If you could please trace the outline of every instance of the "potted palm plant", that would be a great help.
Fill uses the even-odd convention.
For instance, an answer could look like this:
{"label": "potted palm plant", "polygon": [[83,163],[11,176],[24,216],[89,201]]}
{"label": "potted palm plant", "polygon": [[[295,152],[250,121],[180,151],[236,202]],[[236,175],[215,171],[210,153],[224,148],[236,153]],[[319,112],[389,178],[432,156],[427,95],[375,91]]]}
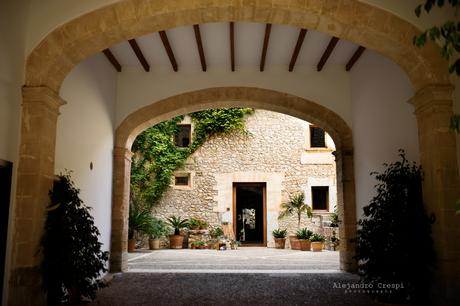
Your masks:
{"label": "potted palm plant", "polygon": [[148,209],[140,207],[136,205],[131,205],[129,212],[128,229],[128,252],[133,252],[136,247],[136,242],[144,233],[148,232],[151,221],[153,217]]}
{"label": "potted palm plant", "polygon": [[184,236],[180,234],[180,230],[188,226],[188,219],[181,219],[181,217],[172,216],[167,219],[167,223],[174,229],[174,234],[169,236],[170,242],[170,248],[175,249],[180,249],[184,246],[183,245]]}
{"label": "potted palm plant", "polygon": [[298,240],[299,240],[300,248],[303,251],[310,251],[311,244],[310,239],[311,235],[312,237],[313,232],[307,229],[307,228],[303,228],[298,230],[296,235]]}
{"label": "potted palm plant", "polygon": [[160,248],[160,238],[164,236],[167,232],[167,226],[166,224],[163,220],[153,217],[152,218],[147,229],[147,233],[149,237],[149,249],[152,250],[156,250]]}
{"label": "potted palm plant", "polygon": [[272,233],[273,236],[275,241],[275,248],[278,249],[284,249],[285,247],[285,243],[287,232],[287,230],[286,229],[280,230],[282,229],[274,229]]}
{"label": "potted palm plant", "polygon": [[311,247],[312,251],[319,252],[317,251],[322,251],[323,247],[323,243],[325,239],[323,235],[315,233],[310,238],[311,243]]}
{"label": "potted palm plant", "polygon": [[[279,219],[295,214],[297,215],[297,219],[298,223],[297,225],[297,229],[300,229],[300,223],[302,214],[305,212],[310,219],[312,216],[312,211],[310,206],[305,203],[305,195],[301,192],[289,198],[289,201],[281,204],[281,211],[278,218]],[[289,236],[291,249],[295,249],[300,250],[300,243],[295,235]]]}

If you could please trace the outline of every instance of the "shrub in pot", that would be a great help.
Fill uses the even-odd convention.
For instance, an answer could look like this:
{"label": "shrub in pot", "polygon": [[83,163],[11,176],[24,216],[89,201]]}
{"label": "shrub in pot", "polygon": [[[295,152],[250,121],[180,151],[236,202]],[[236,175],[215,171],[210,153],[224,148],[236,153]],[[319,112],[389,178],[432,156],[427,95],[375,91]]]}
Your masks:
{"label": "shrub in pot", "polygon": [[63,303],[78,304],[82,299],[94,299],[98,288],[105,287],[104,283],[100,280],[101,274],[107,271],[106,265],[108,258],[108,252],[103,252],[98,238],[100,234],[90,213],[90,208],[85,206],[79,196],[79,190],[74,185],[69,174],[60,174],[54,182],[53,189],[49,192],[50,202],[47,211],[44,233],[41,242],[41,251],[43,255],[41,267],[44,288],[47,293],[48,305],[59,305]]}
{"label": "shrub in pot", "polygon": [[313,234],[312,231],[311,231],[306,228],[303,228],[298,230],[296,236],[299,241],[300,246],[300,250],[305,251],[310,251],[310,238],[312,235]]}
{"label": "shrub in pot", "polygon": [[128,252],[133,252],[136,246],[137,239],[140,239],[148,230],[153,217],[150,211],[146,208],[141,207],[137,205],[130,205],[128,224]]}
{"label": "shrub in pot", "polygon": [[388,165],[382,173],[373,173],[379,182],[376,186],[377,194],[371,201],[369,205],[364,207],[364,216],[358,223],[360,227],[357,232],[355,258],[358,262],[358,271],[361,277],[361,281],[376,287],[379,283],[402,284],[404,288],[394,290],[390,293],[376,294],[370,293],[373,297],[381,302],[390,303],[409,303],[413,305],[420,305],[439,304],[439,301],[430,301],[429,295],[431,287],[435,256],[431,234],[431,225],[434,221],[434,215],[428,216],[423,206],[422,181],[422,171],[420,167],[406,159],[404,151],[400,151],[400,160]]}
{"label": "shrub in pot", "polygon": [[174,229],[174,234],[173,234],[169,236],[170,242],[170,248],[175,249],[179,249],[183,248],[183,242],[184,238],[185,237],[180,234],[180,230],[187,227],[188,225],[188,219],[181,219],[181,217],[172,216],[167,219],[167,223]]}
{"label": "shrub in pot", "polygon": [[167,224],[162,220],[155,217],[152,217],[148,227],[146,233],[149,237],[149,249],[152,250],[156,250],[160,248],[160,241],[159,239],[165,235],[167,235],[166,234],[168,230]]}
{"label": "shrub in pot", "polygon": [[[305,203],[305,198],[304,193],[301,192],[289,198],[289,201],[281,204],[281,211],[279,215],[278,219],[281,219],[291,215],[297,215],[297,228],[300,229],[300,225],[302,214],[306,213],[309,218],[313,217],[312,216],[312,211],[310,206]],[[295,249],[300,250],[300,243],[295,235],[289,237],[291,249]]]}
{"label": "shrub in pot", "polygon": [[311,235],[310,239],[311,243],[311,250],[315,252],[317,252],[322,251],[323,247],[323,244],[325,239],[323,235],[315,233],[316,234]]}
{"label": "shrub in pot", "polygon": [[272,234],[274,238],[275,242],[275,248],[280,249],[284,249],[285,247],[285,243],[286,239],[287,231],[286,229],[280,230],[282,229],[276,229],[272,231]]}

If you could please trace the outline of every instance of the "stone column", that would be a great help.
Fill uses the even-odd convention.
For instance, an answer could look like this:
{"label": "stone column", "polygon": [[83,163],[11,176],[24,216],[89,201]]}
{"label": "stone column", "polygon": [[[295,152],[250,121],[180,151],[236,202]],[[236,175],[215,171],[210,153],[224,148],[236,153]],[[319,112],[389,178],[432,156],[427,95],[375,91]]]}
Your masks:
{"label": "stone column", "polygon": [[453,113],[452,102],[452,95],[453,87],[449,85],[432,85],[419,90],[410,101],[414,106],[418,124],[421,165],[424,173],[423,190],[424,202],[427,212],[435,214],[436,220],[432,227],[434,243],[437,254],[437,263],[434,284],[434,295],[438,305],[460,305],[460,252],[460,234],[459,217],[455,215],[455,201],[460,198],[460,186],[457,162],[455,134],[449,131],[450,119]]}
{"label": "stone column", "polygon": [[353,258],[355,254],[355,244],[350,241],[356,237],[357,220],[356,215],[355,183],[354,178],[353,149],[344,149],[337,155],[341,157],[337,163],[337,167],[341,167],[342,171],[342,175],[341,179],[343,191],[343,200],[342,211],[339,210],[339,217],[342,221],[339,228],[340,248],[340,269],[349,272],[356,272],[357,269],[356,260]]}
{"label": "stone column", "polygon": [[54,164],[57,120],[59,113],[59,107],[66,103],[53,91],[47,87],[23,87],[23,98],[21,120],[21,137],[18,166],[16,200],[13,218],[13,231],[11,262],[9,285],[9,305],[37,305],[44,304],[44,294],[41,287],[41,277],[38,268],[41,262],[41,256],[38,252],[43,230],[46,213],[45,209],[49,202],[48,192],[52,187],[54,176]]}
{"label": "stone column", "polygon": [[114,147],[114,167],[113,182],[112,217],[111,251],[110,258],[110,272],[127,272],[127,252],[128,230],[129,199],[130,195],[130,187],[131,165],[132,152],[128,149],[121,147]]}

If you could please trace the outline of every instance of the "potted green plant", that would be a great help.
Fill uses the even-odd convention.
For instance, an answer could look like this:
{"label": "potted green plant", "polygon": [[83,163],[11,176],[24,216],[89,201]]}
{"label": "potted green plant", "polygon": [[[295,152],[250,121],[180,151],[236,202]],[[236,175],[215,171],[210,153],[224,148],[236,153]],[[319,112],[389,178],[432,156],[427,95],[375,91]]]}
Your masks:
{"label": "potted green plant", "polygon": [[209,231],[209,234],[210,236],[213,240],[211,244],[211,248],[214,249],[219,249],[220,245],[219,238],[223,237],[224,233],[222,227],[218,226],[214,226],[216,227],[212,227]]}
{"label": "potted green plant", "polygon": [[280,230],[282,229],[276,229],[272,231],[272,234],[274,238],[275,242],[275,248],[280,249],[284,249],[285,247],[285,243],[286,239],[287,231],[286,229]]}
{"label": "potted green plant", "polygon": [[104,252],[101,248],[102,244],[98,241],[99,232],[90,213],[90,208],[84,205],[79,196],[79,190],[75,187],[69,173],[59,175],[54,182],[53,188],[49,193],[50,201],[47,211],[44,233],[41,242],[42,261],[41,268],[44,289],[47,294],[48,305],[60,305],[64,303],[77,304],[84,300],[94,299],[98,289],[104,287],[105,283],[100,280],[101,275],[107,271],[108,252]]}
{"label": "potted green plant", "polygon": [[339,239],[336,235],[336,233],[337,232],[333,231],[331,236],[330,239],[330,248],[333,252],[334,251],[336,250],[340,240]]}
{"label": "potted green plant", "polygon": [[153,217],[152,217],[146,232],[149,237],[149,249],[152,250],[156,250],[160,248],[160,238],[164,236],[167,232],[168,228],[167,229],[167,225],[163,220]]}
{"label": "potted green plant", "polygon": [[330,215],[330,223],[331,221],[330,227],[338,227],[340,222],[338,214],[337,209]]}
{"label": "potted green plant", "polygon": [[322,251],[323,247],[323,243],[325,239],[323,235],[315,233],[310,237],[311,245],[311,250],[315,252]]}
{"label": "potted green plant", "polygon": [[190,218],[188,224],[189,224],[188,227],[190,230],[202,230],[207,229],[208,225],[209,224],[205,221],[197,218]]}
{"label": "potted green plant", "polygon": [[306,228],[301,228],[303,229],[299,229],[296,234],[297,238],[299,241],[300,245],[300,249],[303,251],[310,251],[310,238],[312,235],[314,233]]}
{"label": "potted green plant", "polygon": [[191,243],[192,250],[193,249],[206,249],[207,245],[204,241],[195,241]]}
{"label": "potted green plant", "polygon": [[[301,192],[289,198],[289,201],[281,204],[281,211],[278,218],[279,219],[295,214],[297,215],[297,229],[300,229],[301,216],[305,212],[310,219],[312,216],[312,211],[310,206],[305,203],[305,195]],[[291,235],[289,238],[291,249],[295,249],[300,250],[300,243],[295,235]]]}
{"label": "potted green plant", "polygon": [[183,244],[184,236],[180,234],[180,230],[188,226],[188,219],[181,219],[181,217],[172,216],[167,219],[167,223],[174,229],[174,234],[173,234],[169,236],[170,242],[170,248],[175,249],[179,249],[183,248]]}
{"label": "potted green plant", "polygon": [[128,227],[128,252],[133,252],[136,247],[137,238],[139,240],[144,233],[148,232],[151,221],[153,217],[148,209],[139,207],[138,205],[131,205],[129,210]]}

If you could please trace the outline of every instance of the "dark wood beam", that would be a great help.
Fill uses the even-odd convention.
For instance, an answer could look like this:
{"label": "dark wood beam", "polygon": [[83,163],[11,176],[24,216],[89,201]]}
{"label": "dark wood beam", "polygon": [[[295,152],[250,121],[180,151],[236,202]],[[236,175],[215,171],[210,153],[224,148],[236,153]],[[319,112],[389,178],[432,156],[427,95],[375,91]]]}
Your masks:
{"label": "dark wood beam", "polygon": [[317,66],[317,71],[321,71],[330,56],[336,45],[339,40],[340,39],[336,37],[332,37],[325,51],[322,56],[320,61]]}
{"label": "dark wood beam", "polygon": [[205,71],[207,70],[207,67],[204,53],[202,41],[201,36],[200,29],[198,24],[193,25],[196,41],[199,53],[202,70]]}
{"label": "dark wood beam", "polygon": [[177,72],[178,70],[178,66],[172,49],[168,39],[167,35],[165,31],[160,31],[159,34],[162,42],[167,53],[169,59],[174,71]]}
{"label": "dark wood beam", "polygon": [[361,56],[365,50],[367,48],[360,46],[358,48],[350,59],[346,65],[346,71],[350,71],[354,65],[358,60]]}
{"label": "dark wood beam", "polygon": [[121,72],[122,71],[122,67],[113,54],[110,50],[111,49],[105,49],[102,51],[103,53],[112,65],[116,70],[117,72]]}
{"label": "dark wood beam", "polygon": [[235,70],[235,48],[234,29],[234,22],[230,22],[230,47],[231,65],[231,71],[234,72]]}
{"label": "dark wood beam", "polygon": [[306,35],[307,31],[306,29],[301,29],[299,33],[298,39],[294,50],[293,52],[289,66],[289,71],[292,72],[294,68],[297,58],[301,48]]}
{"label": "dark wood beam", "polygon": [[272,25],[270,24],[266,24],[265,33],[264,39],[262,52],[260,64],[260,71],[263,72],[264,70],[265,63],[267,50],[268,48],[269,41],[271,30]]}
{"label": "dark wood beam", "polygon": [[135,39],[131,39],[128,41],[139,61],[146,72],[149,72],[150,68],[150,67],[142,52]]}

